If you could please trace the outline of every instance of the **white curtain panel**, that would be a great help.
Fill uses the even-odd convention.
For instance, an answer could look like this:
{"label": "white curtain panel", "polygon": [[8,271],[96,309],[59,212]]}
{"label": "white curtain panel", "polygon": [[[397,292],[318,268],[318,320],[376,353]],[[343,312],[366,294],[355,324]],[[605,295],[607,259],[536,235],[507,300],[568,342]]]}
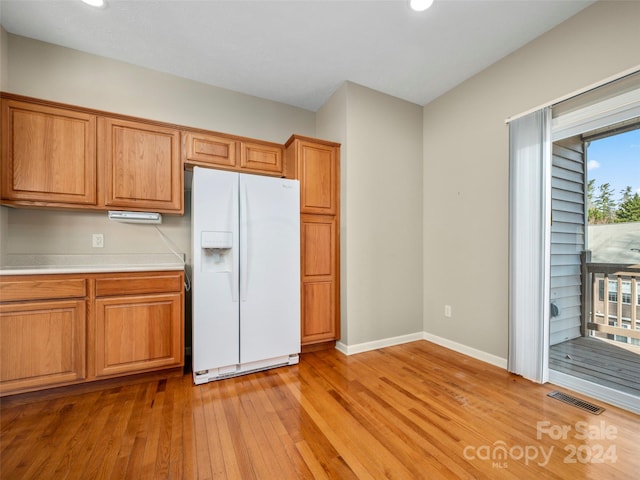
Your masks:
{"label": "white curtain panel", "polygon": [[508,370],[536,382],[542,383],[548,380],[549,285],[549,257],[551,208],[550,202],[551,150],[551,108],[546,108],[509,122],[510,157],[509,161],[510,187],[509,230],[510,238],[509,267],[509,341]]}

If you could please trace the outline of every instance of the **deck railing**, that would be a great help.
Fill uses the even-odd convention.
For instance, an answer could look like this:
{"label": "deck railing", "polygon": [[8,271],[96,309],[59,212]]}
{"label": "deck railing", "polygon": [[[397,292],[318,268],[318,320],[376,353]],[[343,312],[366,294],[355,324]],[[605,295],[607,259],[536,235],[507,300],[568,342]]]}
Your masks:
{"label": "deck railing", "polygon": [[581,330],[583,336],[594,336],[627,342],[627,339],[636,339],[629,342],[640,344],[640,286],[638,285],[640,277],[640,265],[615,264],[603,263],[591,263],[591,251],[586,251],[581,254],[582,272],[582,300],[583,309]]}

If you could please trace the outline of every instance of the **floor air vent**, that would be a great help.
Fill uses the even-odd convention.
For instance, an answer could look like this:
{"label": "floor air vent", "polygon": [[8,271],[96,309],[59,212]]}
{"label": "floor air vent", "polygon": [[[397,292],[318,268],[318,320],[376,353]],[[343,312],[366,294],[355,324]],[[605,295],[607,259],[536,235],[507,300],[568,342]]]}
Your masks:
{"label": "floor air vent", "polygon": [[579,399],[570,395],[557,391],[551,391],[547,396],[554,398],[568,404],[572,405],[596,415],[601,413],[606,409],[593,404]]}

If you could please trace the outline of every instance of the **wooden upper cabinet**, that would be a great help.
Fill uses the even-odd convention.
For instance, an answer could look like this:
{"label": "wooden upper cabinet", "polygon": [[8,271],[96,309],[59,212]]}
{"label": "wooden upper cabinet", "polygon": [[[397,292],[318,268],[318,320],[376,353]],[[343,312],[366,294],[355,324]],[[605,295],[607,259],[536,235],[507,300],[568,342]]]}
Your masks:
{"label": "wooden upper cabinet", "polygon": [[251,141],[237,137],[209,134],[199,131],[184,131],[183,136],[184,147],[183,156],[185,165],[197,165],[243,172],[282,176],[283,172],[283,164],[284,150],[281,145],[265,142]]}
{"label": "wooden upper cabinet", "polygon": [[184,159],[185,163],[205,166],[218,167],[235,168],[237,164],[237,151],[239,147],[238,142],[231,138],[227,138],[220,136],[216,136],[198,132],[183,132],[184,150]]}
{"label": "wooden upper cabinet", "polygon": [[11,202],[45,206],[49,204],[68,205],[95,206],[97,201],[96,184],[96,116],[71,110],[6,99],[2,99],[2,179],[1,183],[2,199]]}
{"label": "wooden upper cabinet", "polygon": [[183,213],[183,183],[180,156],[180,133],[177,129],[148,123],[101,117],[99,121],[100,146],[98,154],[99,163],[104,171],[104,205],[114,209],[129,209],[177,213]]}
{"label": "wooden upper cabinet", "polygon": [[241,155],[240,168],[266,174],[271,174],[282,175],[283,171],[283,149],[280,145],[261,143],[243,141],[241,145]]}
{"label": "wooden upper cabinet", "polygon": [[329,142],[324,142],[297,136],[293,136],[286,144],[287,152],[286,178],[296,178],[300,180],[301,202],[301,213],[334,215],[338,213],[339,177],[339,145]]}

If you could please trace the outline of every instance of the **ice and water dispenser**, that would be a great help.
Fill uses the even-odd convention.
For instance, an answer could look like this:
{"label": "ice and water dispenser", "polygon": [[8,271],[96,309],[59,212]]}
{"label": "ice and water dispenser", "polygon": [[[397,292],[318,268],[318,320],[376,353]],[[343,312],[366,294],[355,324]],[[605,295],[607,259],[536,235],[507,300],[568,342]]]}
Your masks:
{"label": "ice and water dispenser", "polygon": [[201,231],[201,271],[206,272],[232,272],[232,239],[233,241],[232,232],[222,231]]}

